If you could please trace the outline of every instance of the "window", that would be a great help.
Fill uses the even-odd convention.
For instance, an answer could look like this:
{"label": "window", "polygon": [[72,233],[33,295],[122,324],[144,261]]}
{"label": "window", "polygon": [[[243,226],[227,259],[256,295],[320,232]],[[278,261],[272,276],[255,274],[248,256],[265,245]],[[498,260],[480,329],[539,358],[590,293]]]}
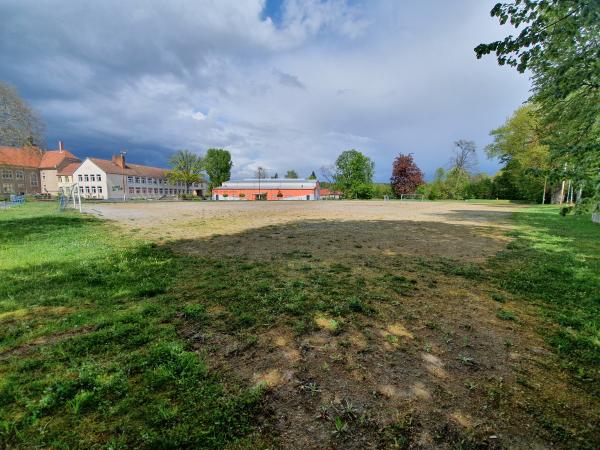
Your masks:
{"label": "window", "polygon": [[5,179],[12,179],[13,177],[12,170],[6,169],[3,170],[2,178]]}
{"label": "window", "polygon": [[84,176],[84,181],[87,182],[89,181],[89,177],[86,173]]}
{"label": "window", "polygon": [[133,183],[134,181],[134,177],[130,176],[128,176],[127,179],[128,183]]}
{"label": "window", "polygon": [[81,174],[79,174],[78,177],[78,181],[81,182],[83,181],[83,178]]}
{"label": "window", "polygon": [[145,195],[147,193],[147,189],[145,186],[142,190],[142,191]]}
{"label": "window", "polygon": [[45,182],[46,177],[44,172],[42,172],[42,180],[44,180]]}
{"label": "window", "polygon": [[38,177],[36,173],[32,173],[30,177],[30,182],[31,186],[38,186]]}
{"label": "window", "polygon": [[15,173],[15,178],[18,180],[23,180],[24,178],[24,172],[21,170],[16,170]]}
{"label": "window", "polygon": [[148,178],[148,184],[153,184],[153,178],[149,177],[151,178]]}
{"label": "window", "polygon": [[94,194],[96,194],[96,187],[94,186],[91,187],[91,192]]}
{"label": "window", "polygon": [[134,193],[134,189],[133,187],[129,187],[129,194],[133,194]]}
{"label": "window", "polygon": [[83,193],[84,191],[84,189],[81,185],[79,188],[80,193]]}
{"label": "window", "polygon": [[98,186],[97,190],[99,194],[102,194],[102,186]]}
{"label": "window", "polygon": [[141,181],[140,177],[136,177],[135,179],[135,183],[141,183]]}
{"label": "window", "polygon": [[88,186],[86,186],[85,189],[86,194],[89,194],[90,192],[90,187]]}
{"label": "window", "polygon": [[141,190],[141,188],[139,187],[134,188],[136,189],[136,194],[140,194]]}
{"label": "window", "polygon": [[142,177],[142,183],[145,184],[147,183],[147,181],[145,177]]}
{"label": "window", "polygon": [[98,182],[102,181],[102,178],[100,174],[98,174],[96,175],[96,179]]}
{"label": "window", "polygon": [[158,194],[158,188],[154,188],[154,193],[157,194]]}
{"label": "window", "polygon": [[96,175],[92,174],[90,176],[90,181],[94,182],[95,180],[95,176]]}

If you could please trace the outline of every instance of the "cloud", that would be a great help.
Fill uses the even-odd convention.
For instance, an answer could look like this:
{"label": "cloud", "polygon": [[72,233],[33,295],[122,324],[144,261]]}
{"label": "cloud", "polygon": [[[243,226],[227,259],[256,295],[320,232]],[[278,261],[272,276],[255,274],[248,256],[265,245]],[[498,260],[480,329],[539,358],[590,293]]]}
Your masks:
{"label": "cloud", "polygon": [[[183,147],[200,153],[213,146],[232,150],[235,176],[251,175],[258,164],[278,173],[294,168],[302,175],[332,163],[341,151],[354,147],[374,158],[378,180],[388,179],[392,158],[399,152],[413,152],[416,160],[429,175],[448,160],[454,139],[474,139],[481,147],[489,141],[488,130],[498,126],[527,96],[530,81],[507,68],[499,68],[492,59],[475,60],[473,46],[499,37],[504,33],[488,15],[494,1],[470,0],[458,3],[409,3],[392,0],[283,0],[276,14],[266,14],[265,0],[180,0],[174,3],[155,0],[106,0],[102,2],[6,0],[0,3],[3,26],[0,30],[0,78],[15,84],[48,123],[49,141],[63,139],[78,155],[99,154],[104,157],[125,147],[131,160],[164,165],[170,153]],[[481,168],[492,172],[496,165],[480,157]]]}
{"label": "cloud", "polygon": [[305,89],[304,83],[301,83],[297,76],[293,75],[274,69],[273,72],[277,78],[279,83],[284,86],[301,89]]}

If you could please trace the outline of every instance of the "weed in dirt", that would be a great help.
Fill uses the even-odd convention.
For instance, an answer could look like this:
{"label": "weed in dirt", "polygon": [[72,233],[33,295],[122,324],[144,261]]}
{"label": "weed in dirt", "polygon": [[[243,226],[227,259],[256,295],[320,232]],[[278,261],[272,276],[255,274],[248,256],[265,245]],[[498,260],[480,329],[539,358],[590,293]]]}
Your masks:
{"label": "weed in dirt", "polygon": [[513,312],[505,310],[500,310],[496,315],[499,319],[509,321],[516,321],[517,319],[516,315]]}

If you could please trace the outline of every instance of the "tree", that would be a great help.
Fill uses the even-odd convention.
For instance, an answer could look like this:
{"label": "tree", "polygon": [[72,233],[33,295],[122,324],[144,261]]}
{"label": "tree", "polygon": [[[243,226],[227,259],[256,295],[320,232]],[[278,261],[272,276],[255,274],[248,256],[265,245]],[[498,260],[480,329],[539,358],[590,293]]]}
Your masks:
{"label": "tree", "polygon": [[231,176],[231,172],[232,164],[230,152],[226,150],[212,148],[207,150],[204,160],[204,168],[209,178],[209,188],[210,192],[215,187],[221,186],[223,182],[228,181]]}
{"label": "tree", "polygon": [[183,183],[186,188],[186,193],[189,193],[189,186],[195,183],[199,183],[203,181],[202,175],[203,165],[203,159],[201,156],[186,150],[180,150],[171,156],[169,163],[172,167],[168,174],[168,177],[171,182],[176,182]]}
{"label": "tree", "polygon": [[31,145],[43,148],[44,144],[43,134],[44,130],[44,125],[37,115],[18,94],[15,88],[0,81],[0,145],[19,147],[26,145]]}
{"label": "tree", "polygon": [[460,139],[454,142],[453,156],[451,158],[450,163],[451,169],[463,172],[468,173],[475,168],[477,164],[476,147],[475,142],[463,139]]}
{"label": "tree", "polygon": [[396,196],[400,196],[402,194],[414,194],[418,186],[424,184],[423,173],[414,162],[412,154],[399,154],[395,159],[393,163],[392,172],[390,183],[393,191]]}
{"label": "tree", "polygon": [[537,107],[530,103],[517,109],[504,125],[489,132],[494,141],[485,148],[488,158],[497,158],[505,165],[496,180],[500,191],[497,196],[508,199],[519,199],[531,201],[541,201],[544,195],[544,187],[550,167],[550,161],[549,146],[542,144],[542,130],[538,120]]}
{"label": "tree", "polygon": [[313,170],[309,176],[308,179],[311,180],[316,180],[317,178],[317,177],[314,170]]}
{"label": "tree", "polygon": [[270,178],[274,179],[278,179],[279,177],[278,173],[277,172],[274,174],[275,175]]}
{"label": "tree", "polygon": [[536,112],[545,131],[542,143],[548,145],[551,157],[565,156],[580,173],[586,173],[597,181],[600,165],[600,2],[580,0],[554,0],[532,1],[513,0],[495,5],[491,12],[492,17],[497,17],[502,25],[509,23],[521,31],[515,36],[510,35],[502,40],[476,46],[475,51],[478,58],[494,52],[499,64],[515,67],[519,72],[531,71],[533,84],[531,100],[539,106]]}
{"label": "tree", "polygon": [[267,175],[267,170],[261,166],[260,166],[256,169],[255,174],[255,178],[259,180],[261,180],[267,178],[268,174]]}
{"label": "tree", "polygon": [[296,171],[294,170],[288,170],[285,175],[285,178],[288,179],[298,179],[299,177]]}
{"label": "tree", "polygon": [[341,153],[337,159],[335,165],[334,183],[344,194],[348,198],[371,198],[372,194],[372,180],[374,169],[374,164],[371,159],[354,149],[350,149]]}

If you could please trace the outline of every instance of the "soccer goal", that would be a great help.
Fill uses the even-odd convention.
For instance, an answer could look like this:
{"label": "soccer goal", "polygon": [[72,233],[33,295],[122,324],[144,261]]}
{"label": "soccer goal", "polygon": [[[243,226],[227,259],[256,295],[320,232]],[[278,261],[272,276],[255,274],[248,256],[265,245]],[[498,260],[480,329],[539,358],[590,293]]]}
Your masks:
{"label": "soccer goal", "polygon": [[407,200],[418,201],[424,201],[424,195],[422,194],[401,194],[400,200]]}
{"label": "soccer goal", "polygon": [[59,188],[59,209],[62,211],[68,208],[78,209],[80,213],[82,212],[80,191],[78,182],[68,186],[63,186]]}

